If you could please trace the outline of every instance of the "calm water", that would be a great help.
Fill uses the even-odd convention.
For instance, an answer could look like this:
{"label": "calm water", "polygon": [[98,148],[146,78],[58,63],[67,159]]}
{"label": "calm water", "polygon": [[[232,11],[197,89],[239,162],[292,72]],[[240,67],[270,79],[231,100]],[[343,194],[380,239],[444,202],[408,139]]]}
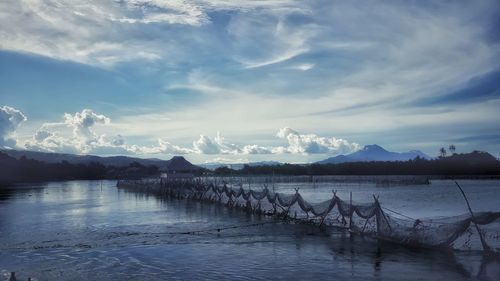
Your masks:
{"label": "calm water", "polygon": [[[28,276],[41,280],[282,280],[500,280],[500,264],[496,262],[482,262],[482,256],[476,252],[457,252],[452,254],[426,250],[413,250],[380,244],[368,238],[350,237],[347,233],[336,230],[322,231],[315,227],[280,223],[267,218],[259,218],[218,206],[180,201],[170,201],[117,189],[115,181],[73,181],[7,188],[0,191],[0,280],[7,280],[10,271],[17,271],[18,280],[27,280]],[[372,194],[379,194],[382,205],[415,217],[461,214],[466,212],[464,202],[451,181],[434,181],[431,186],[377,187],[371,184],[327,184],[311,186],[300,184],[302,193],[309,201],[320,201],[331,197],[331,190],[336,189],[340,197],[347,199],[352,190],[354,201],[367,202],[372,200]],[[500,181],[461,181],[475,210],[500,210]],[[276,187],[280,191],[292,193],[295,184],[283,184]],[[238,226],[217,233],[216,228]]]}

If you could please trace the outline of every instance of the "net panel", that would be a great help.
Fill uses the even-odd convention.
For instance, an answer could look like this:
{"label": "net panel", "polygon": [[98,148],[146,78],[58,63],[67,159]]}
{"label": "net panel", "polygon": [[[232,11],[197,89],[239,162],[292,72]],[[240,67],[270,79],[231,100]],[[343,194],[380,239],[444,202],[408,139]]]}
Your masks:
{"label": "net panel", "polygon": [[[308,202],[300,194],[297,188],[293,194],[286,194],[272,191],[266,186],[258,190],[246,189],[241,186],[231,186],[204,181],[182,180],[170,182],[164,182],[160,180],[142,180],[138,181],[119,181],[118,186],[177,198],[195,200],[220,204],[256,213],[277,216],[284,219],[315,223],[322,225],[346,228],[352,232],[372,235],[380,239],[400,244],[421,247],[441,247],[474,250],[487,250],[496,254],[500,254],[500,212],[476,212],[473,217],[469,214],[450,217],[413,219],[397,212],[383,208],[376,197],[372,203],[360,203],[342,200],[334,192],[330,199],[320,202]],[[480,226],[480,233],[475,229],[474,224]]]}

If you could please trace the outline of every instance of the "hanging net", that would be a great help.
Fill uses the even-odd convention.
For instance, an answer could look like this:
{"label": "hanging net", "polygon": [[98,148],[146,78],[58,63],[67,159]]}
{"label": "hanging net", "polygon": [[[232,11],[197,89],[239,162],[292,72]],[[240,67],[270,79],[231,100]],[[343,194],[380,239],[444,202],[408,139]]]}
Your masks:
{"label": "hanging net", "polygon": [[252,213],[277,216],[281,218],[298,222],[316,223],[321,225],[345,228],[354,233],[374,236],[378,239],[414,247],[436,247],[473,250],[485,250],[496,255],[500,254],[500,212],[481,212],[450,217],[414,219],[394,211],[382,207],[375,196],[373,203],[360,203],[342,200],[333,192],[330,199],[320,202],[308,202],[301,195],[298,189],[292,194],[286,194],[274,192],[266,187],[256,190],[199,180],[177,180],[173,181],[149,180],[129,181],[118,181],[118,187],[154,193],[164,196],[221,204],[233,208],[239,208]]}

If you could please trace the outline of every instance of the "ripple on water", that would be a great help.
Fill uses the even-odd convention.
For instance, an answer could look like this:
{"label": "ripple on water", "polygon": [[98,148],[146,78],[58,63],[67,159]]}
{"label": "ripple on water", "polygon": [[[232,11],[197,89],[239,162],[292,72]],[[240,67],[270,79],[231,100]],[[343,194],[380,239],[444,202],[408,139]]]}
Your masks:
{"label": "ripple on water", "polygon": [[[363,280],[371,279],[402,280],[409,276],[424,280],[468,280],[469,269],[463,269],[463,264],[480,264],[480,258],[476,255],[462,257],[458,260],[442,254],[415,251],[378,245],[374,240],[351,237],[345,232],[331,230],[325,233],[315,227],[279,223],[233,211],[217,206],[174,200],[159,200],[152,196],[144,196],[116,189],[113,182],[104,182],[102,192],[98,183],[81,181],[66,183],[54,183],[22,189],[22,196],[12,196],[0,202],[0,279],[7,279],[10,271],[16,271],[20,280],[26,280],[28,276],[44,280],[268,280],[307,280],[318,279]],[[402,197],[407,191],[411,195],[405,203],[392,203],[412,210],[416,189],[410,188],[393,195],[383,188],[381,198],[390,203],[391,198]],[[361,185],[336,188],[348,194],[349,188],[353,188],[357,199],[370,198],[375,189]],[[326,186],[313,189],[304,188],[305,195],[319,200],[331,195],[331,188]],[[263,225],[228,229],[218,232],[213,230],[225,226],[248,225],[256,222],[271,222]],[[495,275],[498,264],[485,267]],[[486,185],[484,193],[491,197],[491,187]]]}

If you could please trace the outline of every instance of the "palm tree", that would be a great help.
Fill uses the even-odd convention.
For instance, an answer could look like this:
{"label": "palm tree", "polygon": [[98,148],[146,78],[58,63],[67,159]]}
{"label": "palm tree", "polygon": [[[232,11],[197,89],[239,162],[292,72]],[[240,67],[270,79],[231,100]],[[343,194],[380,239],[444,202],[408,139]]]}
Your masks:
{"label": "palm tree", "polygon": [[456,154],[455,153],[456,148],[455,145],[451,144],[449,147],[449,150],[452,155]]}
{"label": "palm tree", "polygon": [[441,149],[440,147],[439,153],[440,151],[440,156],[441,158],[446,157],[447,152],[445,148],[443,146]]}

